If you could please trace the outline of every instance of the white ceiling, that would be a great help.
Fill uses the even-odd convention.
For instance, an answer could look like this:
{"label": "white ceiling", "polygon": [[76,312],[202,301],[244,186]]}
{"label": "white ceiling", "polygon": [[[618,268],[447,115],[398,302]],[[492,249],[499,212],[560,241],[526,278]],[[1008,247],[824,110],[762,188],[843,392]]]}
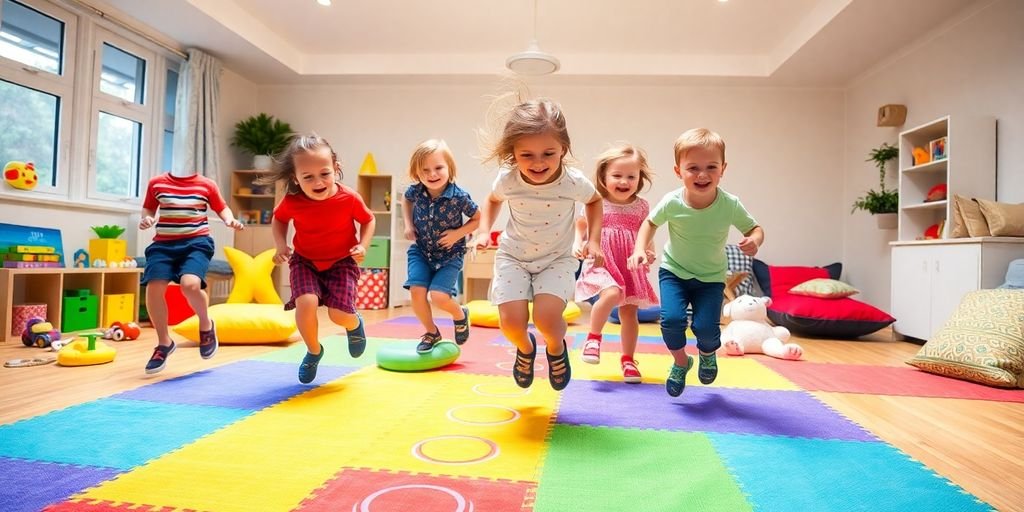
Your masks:
{"label": "white ceiling", "polygon": [[[542,50],[558,57],[563,65],[555,79],[604,79],[616,81],[682,79],[721,82],[750,82],[805,86],[843,86],[879,62],[942,25],[969,14],[989,0],[676,0],[537,0],[536,37]],[[505,58],[526,48],[534,33],[533,0],[337,0],[328,8],[312,0],[85,0],[113,16],[134,19],[153,28],[185,47],[198,47],[222,59],[227,67],[260,84],[312,82],[387,76],[467,79],[503,73]]]}

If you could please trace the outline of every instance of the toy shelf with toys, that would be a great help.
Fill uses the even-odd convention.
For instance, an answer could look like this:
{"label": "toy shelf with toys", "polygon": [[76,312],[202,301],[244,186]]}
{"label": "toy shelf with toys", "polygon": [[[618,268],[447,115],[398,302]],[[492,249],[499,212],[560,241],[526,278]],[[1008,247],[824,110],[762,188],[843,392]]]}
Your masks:
{"label": "toy shelf with toys", "polygon": [[[12,333],[15,307],[27,304],[45,306],[45,320],[52,323],[61,333],[107,328],[110,321],[137,322],[139,307],[139,282],[143,268],[6,268],[0,269],[0,327],[2,331],[0,341],[7,343],[15,342],[20,343],[20,333]],[[82,310],[90,313],[88,318],[76,317],[73,304],[82,304]]]}

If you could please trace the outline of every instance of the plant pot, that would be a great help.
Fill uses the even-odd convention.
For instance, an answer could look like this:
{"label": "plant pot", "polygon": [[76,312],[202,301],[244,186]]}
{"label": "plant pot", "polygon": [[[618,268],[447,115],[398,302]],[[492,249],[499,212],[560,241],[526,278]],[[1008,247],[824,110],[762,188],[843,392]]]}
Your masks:
{"label": "plant pot", "polygon": [[255,155],[253,159],[253,168],[257,170],[264,170],[272,168],[273,160],[270,155]]}
{"label": "plant pot", "polygon": [[898,218],[896,213],[883,213],[879,214],[875,214],[876,221],[879,229],[896,229],[898,225]]}

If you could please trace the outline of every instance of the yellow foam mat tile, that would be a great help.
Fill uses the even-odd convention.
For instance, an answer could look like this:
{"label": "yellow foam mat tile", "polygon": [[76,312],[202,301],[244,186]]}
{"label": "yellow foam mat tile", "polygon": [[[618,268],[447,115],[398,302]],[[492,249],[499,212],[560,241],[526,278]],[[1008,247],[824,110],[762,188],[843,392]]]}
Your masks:
{"label": "yellow foam mat tile", "polygon": [[282,510],[292,509],[344,466],[365,466],[365,454],[375,446],[375,439],[388,436],[415,423],[414,407],[382,407],[398,396],[429,396],[431,389],[373,368],[365,368],[261,411],[85,492],[77,498],[153,504],[186,509],[227,511]]}
{"label": "yellow foam mat tile", "polygon": [[[712,386],[766,390],[799,390],[800,388],[774,371],[752,359],[721,355],[717,357],[719,370],[718,376]],[[571,350],[572,379],[577,379],[622,382],[620,362],[621,352],[601,351],[600,363],[596,365],[583,362],[581,358],[582,350]],[[667,378],[673,359],[669,354],[635,354],[642,377],[642,383],[652,383],[663,384]],[[697,376],[696,367],[699,358],[694,355],[694,367],[687,374],[687,384],[701,385]]]}
{"label": "yellow foam mat tile", "polygon": [[[638,335],[642,336],[661,337],[661,332],[659,325],[654,323],[640,323],[638,330]],[[567,328],[567,333],[589,333],[589,325],[581,324],[570,324]],[[608,322],[602,330],[602,334],[615,334],[617,335],[621,333],[621,325]],[[687,333],[687,337],[693,337],[692,333],[688,328]]]}
{"label": "yellow foam mat tile", "polygon": [[361,456],[362,466],[374,469],[522,481],[534,480],[545,449],[545,437],[559,398],[543,378],[537,378],[530,389],[518,388],[510,376],[486,376],[438,372],[414,375],[420,386],[433,388],[438,391],[429,402],[420,401],[422,405],[415,413],[414,428],[394,432],[389,436],[376,439],[373,447]]}

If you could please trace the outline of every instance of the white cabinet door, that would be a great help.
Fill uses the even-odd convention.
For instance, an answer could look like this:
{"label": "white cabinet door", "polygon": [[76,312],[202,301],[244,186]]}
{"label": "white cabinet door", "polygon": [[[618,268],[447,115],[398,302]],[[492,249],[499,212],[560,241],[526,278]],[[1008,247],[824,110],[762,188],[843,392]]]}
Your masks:
{"label": "white cabinet door", "polygon": [[981,244],[966,244],[952,245],[936,246],[932,252],[931,271],[931,321],[928,339],[945,324],[957,307],[965,294],[980,289]]}
{"label": "white cabinet door", "polygon": [[893,316],[897,319],[893,326],[894,330],[903,335],[924,339],[930,335],[931,315],[931,271],[929,254],[933,248],[914,246],[893,247],[891,258],[891,304]]}

